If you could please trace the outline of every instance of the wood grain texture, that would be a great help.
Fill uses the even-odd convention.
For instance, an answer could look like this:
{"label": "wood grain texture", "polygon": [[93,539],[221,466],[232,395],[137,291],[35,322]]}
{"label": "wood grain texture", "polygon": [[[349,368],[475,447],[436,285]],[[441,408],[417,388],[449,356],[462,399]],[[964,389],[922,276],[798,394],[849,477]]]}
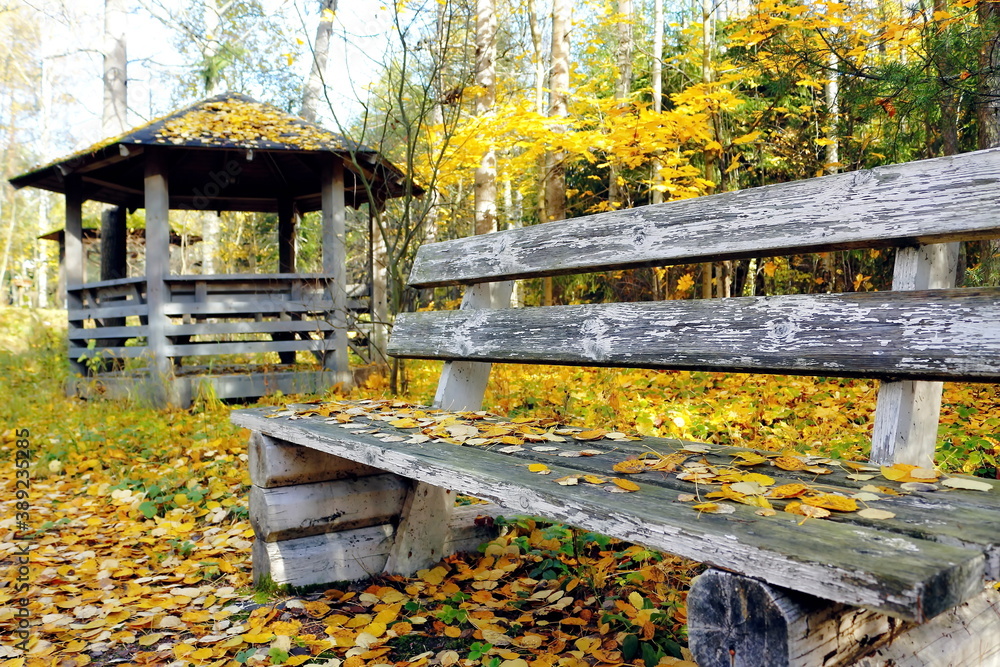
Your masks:
{"label": "wood grain texture", "polygon": [[[285,440],[302,444],[433,485],[454,489],[494,502],[514,512],[537,515],[764,579],[768,582],[841,603],[875,609],[902,619],[924,620],[973,596],[982,586],[986,558],[981,550],[948,545],[855,524],[811,521],[799,525],[799,517],[784,512],[772,517],[758,517],[751,507],[740,506],[730,515],[701,514],[676,501],[677,491],[657,484],[655,477],[640,480],[640,493],[612,494],[592,485],[560,486],[546,477],[535,475],[509,457],[483,449],[436,443],[413,445],[382,442],[367,434],[350,434],[314,419],[265,419],[266,409],[234,411],[232,418],[236,424]],[[553,478],[574,472],[559,459],[548,458]]]}
{"label": "wood grain texture", "polygon": [[399,517],[411,485],[407,479],[395,475],[383,473],[354,479],[343,479],[267,489],[251,485],[249,500],[250,521],[257,539],[267,542],[272,542],[393,522]]}
{"label": "wood grain texture", "polygon": [[385,566],[385,572],[409,576],[421,569],[427,568],[448,554],[446,545],[450,535],[449,530],[450,519],[455,509],[455,492],[447,488],[422,482],[416,482],[411,486],[403,504],[393,544]]}
{"label": "wood grain texture", "polygon": [[637,267],[867,247],[906,246],[1000,236],[1000,219],[995,214],[1000,193],[1000,150],[989,150],[871,169],[595,215],[421,246],[408,282],[417,288]]}
{"label": "wood grain texture", "polygon": [[837,604],[822,599],[767,585],[761,581],[718,570],[709,570],[694,579],[687,600],[690,649],[700,667],[766,666],[771,667],[824,667],[847,664],[873,647],[889,641],[905,625],[902,621],[874,612]]}
{"label": "wood grain texture", "polygon": [[[255,541],[252,549],[253,579],[257,581],[264,576],[269,576],[279,585],[305,586],[362,579],[382,573],[393,541],[394,528],[389,524],[336,533],[331,533],[271,543]],[[496,516],[498,508],[492,505],[477,505],[457,508],[448,523],[448,538],[445,543],[447,554],[475,551],[479,545],[495,537],[498,530],[494,527],[474,522],[477,516]]]}
{"label": "wood grain texture", "polygon": [[261,488],[272,488],[381,474],[380,470],[307,447],[281,441],[253,431],[249,439],[248,450],[248,465],[252,484]]}
{"label": "wood grain texture", "polygon": [[467,311],[401,313],[388,348],[391,355],[452,360],[567,364],[822,375],[1000,382],[1000,288],[975,290],[941,290],[847,294],[805,295]]}
{"label": "wood grain texture", "polygon": [[[883,382],[880,384],[873,429],[870,461],[882,464],[903,463],[933,467],[943,387],[942,382],[925,382],[909,380]],[[949,243],[899,249],[896,253],[892,289],[898,291],[955,288],[960,243]]]}
{"label": "wood grain texture", "polygon": [[[434,406],[441,409],[474,411],[480,410],[491,370],[491,364],[471,361],[456,360],[447,362],[443,367],[435,395]],[[462,311],[504,308],[509,306],[513,283],[505,282],[497,284],[473,286],[466,290],[461,307]]]}
{"label": "wood grain texture", "polygon": [[909,628],[887,645],[876,648],[854,663],[854,667],[1000,667],[1000,591],[988,590],[980,595],[924,624]]}

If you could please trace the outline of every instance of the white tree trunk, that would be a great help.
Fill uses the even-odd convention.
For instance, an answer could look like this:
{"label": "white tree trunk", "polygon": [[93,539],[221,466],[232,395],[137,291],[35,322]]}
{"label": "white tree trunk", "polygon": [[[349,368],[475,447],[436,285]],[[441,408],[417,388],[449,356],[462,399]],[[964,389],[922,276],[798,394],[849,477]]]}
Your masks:
{"label": "white tree trunk", "polygon": [[[618,15],[616,30],[618,39],[616,56],[618,72],[615,94],[616,99],[623,100],[628,97],[631,88],[632,78],[632,53],[633,49],[632,8],[632,0],[618,0]],[[622,206],[622,196],[619,184],[620,171],[615,155],[610,155],[609,160],[610,165],[609,182],[609,201],[616,209]]]}
{"label": "white tree trunk", "polygon": [[[654,0],[653,54],[651,75],[652,83],[653,111],[657,113],[662,112],[662,63],[664,32],[663,0]],[[661,165],[659,160],[653,160],[653,181],[654,187],[652,195],[652,203],[657,204],[663,202],[663,192],[655,186],[662,185],[663,180],[660,171]]]}
{"label": "white tree trunk", "polygon": [[[571,0],[553,0],[552,21],[551,66],[549,77],[549,117],[565,118],[568,114],[570,38],[572,8]],[[565,191],[565,154],[559,150],[547,153],[545,173],[545,198],[546,210],[543,222],[565,219],[566,212]],[[543,305],[553,305],[552,278],[543,278]],[[566,131],[563,126],[555,126],[553,131]]]}
{"label": "white tree trunk", "polygon": [[105,0],[103,59],[103,85],[104,89],[102,123],[102,133],[104,137],[116,136],[128,130],[127,115],[127,53],[126,49],[127,17],[125,0]]}
{"label": "white tree trunk", "polygon": [[312,64],[309,76],[303,92],[300,116],[309,122],[316,122],[321,104],[325,99],[325,74],[329,53],[334,14],[337,10],[338,0],[323,0],[320,10],[320,17],[317,27],[315,40],[312,50]]}
{"label": "white tree trunk", "polygon": [[826,138],[829,142],[826,146],[826,172],[832,174],[839,172],[839,136],[837,124],[839,112],[839,85],[837,68],[838,64],[838,56],[832,50],[828,57],[829,71],[828,79],[825,88],[825,94],[828,117],[828,125]]}
{"label": "white tree trunk", "polygon": [[[475,83],[483,91],[476,97],[475,112],[480,118],[487,117],[493,113],[496,93],[496,41],[497,23],[495,9],[493,0],[476,0],[476,60]],[[497,230],[496,150],[491,146],[485,151],[475,172],[474,198],[475,202],[475,234],[482,234]]]}

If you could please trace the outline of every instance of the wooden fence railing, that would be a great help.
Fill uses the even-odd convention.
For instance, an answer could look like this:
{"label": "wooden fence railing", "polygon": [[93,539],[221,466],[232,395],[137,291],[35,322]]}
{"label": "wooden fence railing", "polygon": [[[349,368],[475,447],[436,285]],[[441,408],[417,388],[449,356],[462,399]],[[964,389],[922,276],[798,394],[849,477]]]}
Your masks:
{"label": "wooden fence railing", "polygon": [[[162,312],[167,317],[165,354],[179,364],[184,357],[276,352],[283,363],[293,363],[297,351],[311,352],[320,358],[330,348],[335,322],[332,275],[324,274],[255,274],[251,275],[171,276],[165,280],[168,296]],[[146,298],[146,278],[128,278],[87,284],[69,291],[78,296],[80,307],[69,311],[69,355],[71,360],[97,357],[109,361],[146,356],[149,309]],[[356,323],[357,312],[368,312],[368,285],[347,285],[348,322]],[[367,335],[356,326],[352,346],[360,353],[367,344]]]}

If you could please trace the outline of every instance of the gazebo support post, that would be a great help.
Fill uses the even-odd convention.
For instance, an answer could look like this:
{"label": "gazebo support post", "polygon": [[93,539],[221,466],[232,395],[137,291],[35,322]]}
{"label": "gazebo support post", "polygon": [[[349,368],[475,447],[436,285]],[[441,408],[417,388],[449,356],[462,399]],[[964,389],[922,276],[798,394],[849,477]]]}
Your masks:
{"label": "gazebo support post", "polygon": [[[278,273],[283,274],[296,274],[296,222],[292,197],[283,196],[278,199]],[[296,355],[294,351],[277,353],[282,364],[294,364],[296,360]],[[276,341],[294,340],[295,334],[288,332],[272,333],[272,339]],[[285,314],[280,317],[284,320],[292,319],[290,315]]]}
{"label": "gazebo support post", "polygon": [[279,254],[278,261],[278,272],[284,274],[296,274],[296,244],[297,234],[295,214],[293,200],[286,196],[278,199],[278,250]]}
{"label": "gazebo support post", "polygon": [[145,172],[144,187],[145,191],[146,229],[145,257],[148,318],[147,348],[150,356],[150,401],[162,406],[170,402],[172,378],[172,364],[167,355],[168,341],[166,335],[168,320],[165,310],[169,297],[165,280],[169,275],[169,194],[165,154],[158,148],[148,147],[145,154]]}
{"label": "gazebo support post", "polygon": [[[85,281],[85,267],[84,262],[82,220],[83,186],[81,178],[75,174],[70,174],[66,176],[65,191],[65,214],[64,259],[63,267],[66,287],[66,301],[70,327],[79,328],[80,321],[74,321],[73,311],[82,309],[79,290]],[[70,371],[83,375],[87,375],[87,367],[70,356]]]}
{"label": "gazebo support post", "polygon": [[336,381],[348,384],[352,381],[348,366],[347,323],[346,260],[344,168],[342,158],[334,157],[323,167],[321,196],[322,210],[322,246],[323,272],[332,276],[328,284],[329,295],[333,305],[330,315],[334,330],[328,337],[329,346],[324,356],[324,367],[336,374]]}
{"label": "gazebo support post", "polygon": [[384,209],[384,202],[378,198],[368,204],[369,210],[370,256],[371,275],[370,279],[373,346],[372,360],[383,366],[388,366],[389,360],[387,353],[389,308],[388,303],[388,289],[385,240],[383,236],[379,218]]}
{"label": "gazebo support post", "polygon": [[[126,209],[122,206],[116,206],[103,210],[101,218],[100,251],[100,280],[115,280],[127,277],[127,244]],[[101,339],[96,342],[98,348],[123,346],[127,339]],[[101,323],[104,327],[121,327],[126,325],[126,318],[104,318]],[[106,365],[102,363],[102,370],[106,370]]]}

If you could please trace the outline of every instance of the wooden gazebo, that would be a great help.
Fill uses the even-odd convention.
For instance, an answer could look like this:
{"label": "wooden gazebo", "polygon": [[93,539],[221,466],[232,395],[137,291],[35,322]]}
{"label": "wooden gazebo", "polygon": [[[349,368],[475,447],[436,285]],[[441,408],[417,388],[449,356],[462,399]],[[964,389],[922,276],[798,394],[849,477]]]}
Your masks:
{"label": "wooden gazebo", "polygon": [[[187,405],[207,381],[218,398],[254,397],[277,391],[286,393],[315,392],[338,382],[350,382],[348,363],[348,314],[352,299],[361,296],[368,286],[349,286],[346,280],[345,207],[379,206],[386,200],[418,189],[376,151],[242,95],[228,93],[205,100],[75,154],[11,179],[14,188],[33,186],[66,195],[65,255],[70,363],[83,379],[76,388],[94,387],[105,395],[145,393],[156,404]],[[276,273],[245,275],[170,275],[168,210],[277,212],[278,216],[278,264]],[[82,204],[88,199],[131,209],[146,208],[145,275],[84,283]],[[296,273],[296,216],[311,211],[322,211],[322,274]],[[207,357],[260,352],[278,352],[281,363],[221,370],[215,360],[202,365],[180,364],[185,357]],[[311,351],[322,364],[317,368],[294,363],[296,351]],[[96,355],[102,363],[84,363]],[[123,226],[124,215],[111,217]]]}

